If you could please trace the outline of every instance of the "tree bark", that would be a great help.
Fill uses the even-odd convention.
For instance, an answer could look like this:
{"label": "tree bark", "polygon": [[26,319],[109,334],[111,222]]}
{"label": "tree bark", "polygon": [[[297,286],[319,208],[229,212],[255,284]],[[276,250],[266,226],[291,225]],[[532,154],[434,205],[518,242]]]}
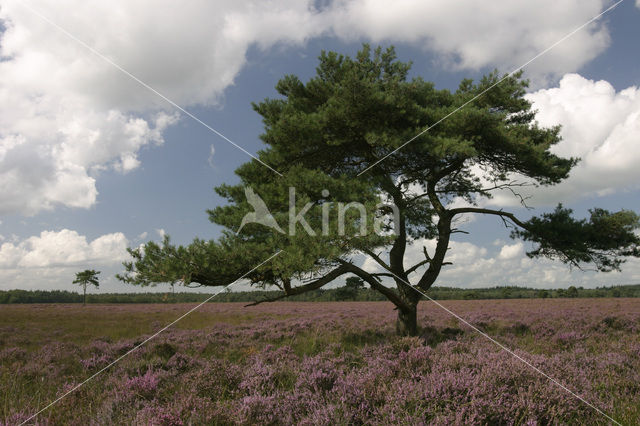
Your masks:
{"label": "tree bark", "polygon": [[83,306],[87,305],[86,304],[86,282],[83,286]]}
{"label": "tree bark", "polygon": [[398,308],[398,316],[396,324],[396,331],[398,335],[405,336],[414,336],[418,335],[417,316],[417,303],[411,305],[407,308]]}

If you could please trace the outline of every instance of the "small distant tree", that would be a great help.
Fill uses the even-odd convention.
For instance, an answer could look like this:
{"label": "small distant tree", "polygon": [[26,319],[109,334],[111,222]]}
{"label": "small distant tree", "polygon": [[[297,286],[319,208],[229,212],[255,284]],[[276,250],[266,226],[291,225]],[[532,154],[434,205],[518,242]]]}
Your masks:
{"label": "small distant tree", "polygon": [[351,276],[346,279],[346,287],[352,289],[356,290],[364,289],[364,281],[360,278],[355,276]]}
{"label": "small distant tree", "polygon": [[575,286],[571,286],[567,289],[566,294],[566,296],[569,297],[573,298],[578,297],[578,291],[576,287]]}
{"label": "small distant tree", "polygon": [[500,292],[500,297],[504,299],[506,299],[510,298],[511,294],[511,288],[507,287],[503,287]]}
{"label": "small distant tree", "polygon": [[346,279],[345,286],[338,288],[336,292],[336,300],[356,300],[360,289],[364,289],[364,281],[356,276],[351,276]]}
{"label": "small distant tree", "polygon": [[548,298],[549,296],[549,292],[546,290],[540,290],[536,292],[536,296],[539,298]]}
{"label": "small distant tree", "polygon": [[81,285],[83,288],[83,307],[86,303],[86,289],[88,284],[93,284],[97,289],[99,286],[98,276],[100,273],[100,271],[90,270],[85,270],[80,272],[76,273],[76,277],[73,283]]}

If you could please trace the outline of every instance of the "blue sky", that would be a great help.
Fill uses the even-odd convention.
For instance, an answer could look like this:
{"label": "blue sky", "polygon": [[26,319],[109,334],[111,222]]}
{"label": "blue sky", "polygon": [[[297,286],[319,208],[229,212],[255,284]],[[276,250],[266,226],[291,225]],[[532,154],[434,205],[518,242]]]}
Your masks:
{"label": "blue sky", "polygon": [[[284,74],[296,74],[304,81],[314,74],[318,55],[322,49],[353,55],[363,43],[395,45],[400,60],[413,62],[412,74],[434,82],[438,88],[454,89],[463,77],[477,78],[497,67],[502,73],[514,70],[613,4],[609,1],[495,1],[489,6],[480,1],[431,2],[355,0],[317,3],[298,1],[249,2],[192,2],[178,10],[172,2],[115,1],[95,8],[75,0],[56,2],[30,1],[31,10],[13,1],[3,1],[0,13],[2,25],[0,79],[0,289],[70,289],[74,273],[87,267],[103,270],[101,291],[131,291],[113,279],[126,255],[125,248],[170,234],[175,243],[187,243],[195,237],[215,238],[221,229],[209,222],[205,210],[223,202],[211,189],[219,184],[235,182],[234,169],[251,158],[80,45],[81,40],[186,109],[251,153],[260,149],[261,120],[249,104],[276,95],[274,85]],[[524,68],[532,83],[530,94],[543,125],[562,123],[564,140],[559,153],[583,157],[583,161],[566,184],[531,194],[536,214],[562,201],[583,216],[591,206],[640,211],[639,185],[640,85],[640,1],[626,0],[595,22],[576,33]],[[479,218],[464,225],[471,235],[459,237],[451,246],[452,265],[438,284],[475,287],[510,284],[542,287],[591,286],[640,282],[640,262],[630,261],[620,274],[594,274],[568,270],[564,265],[526,259],[525,246],[509,239],[499,220]],[[511,207],[524,217],[530,216],[504,196],[492,201],[492,206]],[[78,40],[63,34],[57,24]]]}

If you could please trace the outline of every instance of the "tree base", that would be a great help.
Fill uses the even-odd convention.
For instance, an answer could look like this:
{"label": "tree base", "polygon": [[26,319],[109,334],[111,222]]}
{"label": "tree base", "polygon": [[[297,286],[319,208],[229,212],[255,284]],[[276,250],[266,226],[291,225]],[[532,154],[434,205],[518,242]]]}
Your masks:
{"label": "tree base", "polygon": [[402,310],[398,309],[398,317],[396,323],[396,333],[401,336],[418,336],[417,317],[417,310],[415,306],[413,310]]}

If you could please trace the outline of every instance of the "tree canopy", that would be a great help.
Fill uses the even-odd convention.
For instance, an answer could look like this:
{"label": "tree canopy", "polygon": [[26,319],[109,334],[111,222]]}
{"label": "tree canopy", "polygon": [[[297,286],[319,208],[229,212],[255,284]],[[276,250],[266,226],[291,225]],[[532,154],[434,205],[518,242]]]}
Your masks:
{"label": "tree canopy", "polygon": [[92,270],[85,270],[77,273],[73,282],[75,284],[81,285],[83,288],[83,304],[86,304],[86,291],[87,285],[93,285],[97,288],[99,285],[98,275],[100,274],[100,271]]}
{"label": "tree canopy", "polygon": [[[240,182],[215,188],[229,203],[208,211],[211,221],[226,228],[219,240],[195,240],[190,246],[173,246],[167,237],[160,246],[152,242],[129,251],[133,258],[119,279],[139,286],[167,282],[212,286],[229,284],[281,249],[280,255],[245,276],[256,286],[274,285],[283,291],[277,299],[317,289],[344,275],[356,276],[398,306],[398,331],[403,334],[417,333],[416,309],[421,293],[433,285],[444,265],[452,234],[457,233],[456,220],[463,214],[495,215],[514,228],[510,236],[530,241],[535,247],[528,255],[553,258],[580,267],[590,264],[603,271],[617,270],[627,256],[640,256],[637,215],[630,211],[611,212],[594,208],[589,219],[573,219],[570,210],[560,206],[553,212],[524,221],[509,212],[480,207],[482,202],[500,190],[511,190],[516,198],[521,185],[551,186],[562,182],[579,159],[555,156],[550,149],[560,141],[559,127],[539,127],[530,103],[524,97],[527,84],[519,74],[502,77],[495,71],[477,82],[463,80],[456,91],[440,90],[421,78],[407,78],[411,64],[398,61],[393,48],[371,50],[366,44],[354,59],[331,51],[320,54],[316,75],[304,84],[297,76],[287,75],[277,83],[278,97],[253,104],[254,110],[262,116],[265,130],[261,137],[267,147],[258,153],[259,159],[281,173],[282,177],[254,159],[235,170]],[[424,259],[413,265],[405,265],[408,246],[424,239],[436,240],[435,251],[423,249]],[[257,208],[248,195],[257,194],[270,213],[269,220],[257,224],[242,219]],[[360,266],[362,255],[373,259],[383,272],[367,271]],[[383,285],[383,277],[389,277],[396,288]],[[465,200],[467,207],[454,207],[453,201]],[[265,226],[274,221],[279,227]]]}

